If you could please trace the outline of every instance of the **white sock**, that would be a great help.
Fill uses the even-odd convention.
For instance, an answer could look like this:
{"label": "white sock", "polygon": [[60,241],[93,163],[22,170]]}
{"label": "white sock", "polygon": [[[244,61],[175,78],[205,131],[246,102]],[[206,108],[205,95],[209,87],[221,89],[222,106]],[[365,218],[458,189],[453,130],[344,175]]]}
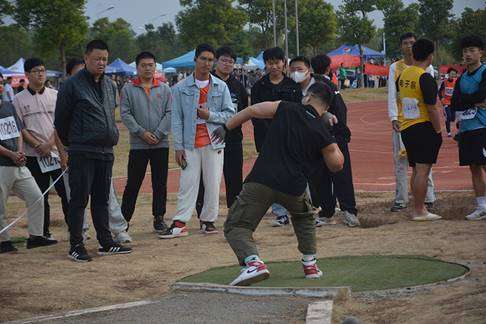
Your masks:
{"label": "white sock", "polygon": [[249,255],[251,256],[247,256],[244,260],[245,264],[248,264],[248,262],[259,260],[260,260],[259,256],[257,255]]}
{"label": "white sock", "polygon": [[486,210],[486,196],[478,196],[480,197],[476,197],[476,199],[478,207],[484,210]]}
{"label": "white sock", "polygon": [[305,262],[315,261],[316,259],[316,258],[314,254],[310,255],[303,255],[302,261]]}

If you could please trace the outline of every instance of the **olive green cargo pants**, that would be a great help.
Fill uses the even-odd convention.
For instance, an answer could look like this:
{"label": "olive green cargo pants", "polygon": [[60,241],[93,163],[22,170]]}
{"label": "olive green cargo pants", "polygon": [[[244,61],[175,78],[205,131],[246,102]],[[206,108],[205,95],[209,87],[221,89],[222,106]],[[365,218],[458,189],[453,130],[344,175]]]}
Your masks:
{"label": "olive green cargo pants", "polygon": [[315,224],[314,215],[320,211],[312,206],[307,191],[299,196],[288,195],[272,189],[270,187],[254,182],[244,184],[241,192],[231,207],[226,221],[224,225],[224,233],[227,240],[237,257],[240,264],[245,266],[244,259],[248,256],[258,254],[255,242],[253,238],[253,233],[270,206],[274,203],[280,204],[287,209],[291,217],[291,221],[298,241],[298,250],[305,255],[311,255],[316,253]]}

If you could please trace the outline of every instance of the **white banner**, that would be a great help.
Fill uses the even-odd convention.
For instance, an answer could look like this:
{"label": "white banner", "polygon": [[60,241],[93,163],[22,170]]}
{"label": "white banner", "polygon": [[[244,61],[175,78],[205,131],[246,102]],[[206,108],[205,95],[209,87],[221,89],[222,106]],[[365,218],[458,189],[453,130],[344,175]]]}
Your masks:
{"label": "white banner", "polygon": [[37,157],[39,166],[42,173],[45,173],[56,170],[61,168],[60,160],[59,156],[56,153],[52,152],[48,155],[44,157]]}
{"label": "white banner", "polygon": [[0,119],[0,140],[5,140],[14,138],[18,138],[20,135],[20,133],[17,127],[17,125],[13,116],[11,116],[4,118]]}

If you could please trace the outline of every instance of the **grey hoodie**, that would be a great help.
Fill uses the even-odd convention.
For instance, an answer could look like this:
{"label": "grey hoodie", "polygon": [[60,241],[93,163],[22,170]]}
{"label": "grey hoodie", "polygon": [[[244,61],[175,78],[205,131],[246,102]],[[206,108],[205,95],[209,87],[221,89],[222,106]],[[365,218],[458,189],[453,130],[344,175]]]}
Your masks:
{"label": "grey hoodie", "polygon": [[[171,92],[169,87],[155,79],[150,89],[149,95],[147,95],[138,78],[131,83],[126,84],[121,91],[121,114],[122,120],[130,132],[130,149],[147,149],[169,147],[168,136],[170,130],[171,120]],[[146,143],[143,139],[143,135],[145,131],[151,132],[159,139],[159,143],[154,145]]]}

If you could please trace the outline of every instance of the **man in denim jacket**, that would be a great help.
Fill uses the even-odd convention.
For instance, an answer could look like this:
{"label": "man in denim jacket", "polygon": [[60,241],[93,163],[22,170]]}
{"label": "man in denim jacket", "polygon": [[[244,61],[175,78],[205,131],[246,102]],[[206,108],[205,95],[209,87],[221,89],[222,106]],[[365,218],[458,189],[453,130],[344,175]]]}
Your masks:
{"label": "man in denim jacket", "polygon": [[217,220],[219,205],[219,191],[223,167],[224,153],[224,143],[212,143],[210,136],[217,127],[227,122],[235,113],[230,93],[226,83],[210,74],[215,58],[215,51],[210,45],[202,44],[197,46],[195,53],[195,72],[177,84],[173,89],[172,126],[173,137],[176,154],[176,162],[181,166],[180,187],[177,198],[177,207],[171,228],[158,236],[165,239],[188,235],[186,224],[190,219],[196,204],[201,172],[205,189],[204,200],[204,205],[200,216],[202,232],[208,234],[218,233],[213,223]]}

